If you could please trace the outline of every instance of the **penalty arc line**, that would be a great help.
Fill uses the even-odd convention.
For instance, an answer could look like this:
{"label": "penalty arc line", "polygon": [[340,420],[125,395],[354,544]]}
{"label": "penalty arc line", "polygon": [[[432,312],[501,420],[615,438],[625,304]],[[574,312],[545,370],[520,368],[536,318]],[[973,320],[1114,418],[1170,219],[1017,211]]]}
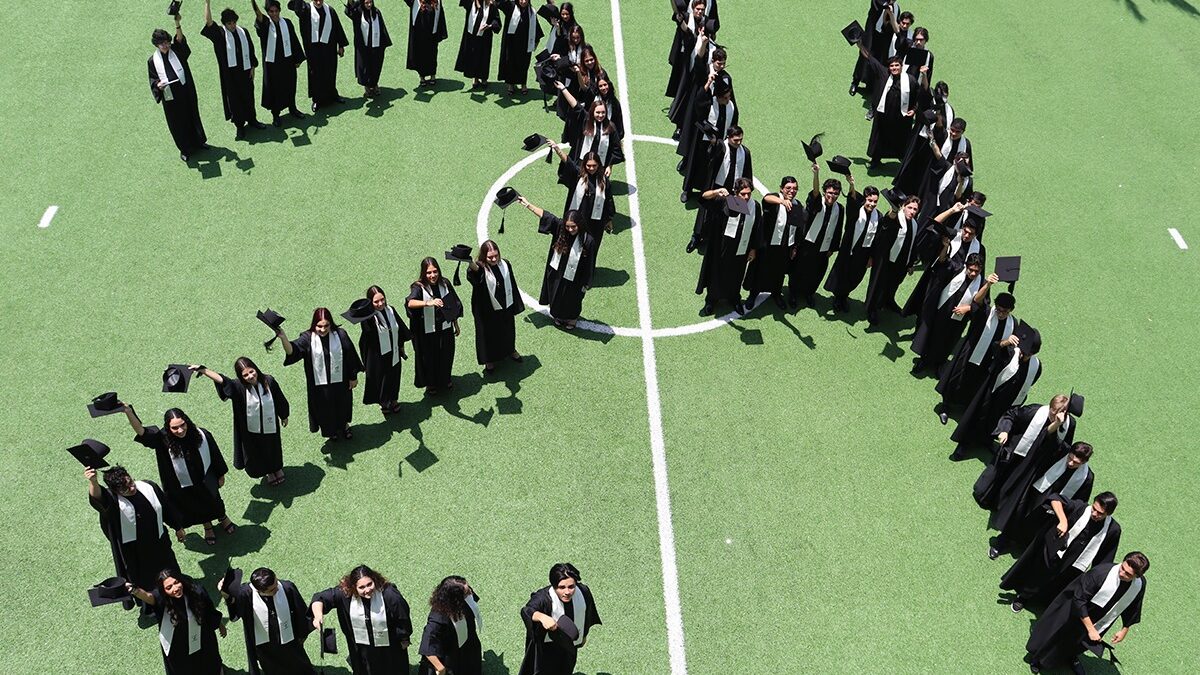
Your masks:
{"label": "penalty arc line", "polygon": [[1181,250],[1188,250],[1188,246],[1182,236],[1176,228],[1168,228],[1168,231]]}

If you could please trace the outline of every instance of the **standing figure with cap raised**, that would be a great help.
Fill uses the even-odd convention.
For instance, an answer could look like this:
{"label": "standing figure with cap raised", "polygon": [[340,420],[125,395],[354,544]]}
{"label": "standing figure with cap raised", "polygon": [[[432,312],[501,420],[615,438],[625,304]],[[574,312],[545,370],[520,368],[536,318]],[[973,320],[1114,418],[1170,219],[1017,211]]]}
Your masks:
{"label": "standing figure with cap raised", "polygon": [[233,413],[233,463],[235,468],[244,469],[251,478],[262,478],[262,482],[274,486],[284,482],[281,430],[287,426],[291,406],[274,377],[262,372],[250,358],[243,356],[234,361],[233,369],[237,377],[231,378],[200,365],[188,366],[194,371],[211,379],[221,400],[230,401]]}
{"label": "standing figure with cap raised", "polygon": [[850,168],[849,159],[836,155],[828,164],[831,170],[846,176],[849,189],[846,198],[845,225],[841,239],[837,244],[837,254],[824,285],[824,289],[832,294],[832,306],[835,312],[847,312],[849,307],[848,302],[849,295],[859,287],[872,263],[875,239],[880,233],[880,221],[883,214],[879,208],[880,192],[874,185],[868,185],[861,193],[857,190]]}
{"label": "standing figure with cap raised", "polygon": [[367,290],[364,298],[355,301],[342,316],[362,328],[358,344],[366,376],[362,402],[367,405],[378,404],[384,415],[400,411],[398,399],[400,385],[402,360],[407,359],[404,343],[411,339],[411,334],[401,314],[387,302],[387,295],[379,285],[372,285]]}
{"label": "standing figure with cap raised", "polygon": [[753,261],[749,264],[744,286],[748,293],[748,302],[752,303],[760,293],[768,293],[776,306],[782,310],[786,305],[782,292],[784,279],[798,252],[797,245],[798,233],[805,228],[807,215],[796,196],[798,192],[798,180],[791,175],[781,178],[780,191],[764,195],[760,203],[762,219],[760,245]]}
{"label": "standing figure with cap raised", "polygon": [[[998,424],[1011,408],[1023,406],[1032,387],[1040,377],[1043,370],[1041,360],[1037,355],[1041,347],[1040,333],[1024,321],[1019,320],[1010,337],[993,358],[990,369],[971,395],[969,404],[959,419],[959,423],[950,438],[958,444],[950,460],[966,459],[969,448],[989,444],[991,436],[996,433]],[[940,415],[948,413],[944,399]]]}
{"label": "standing figure with cap raised", "polygon": [[410,10],[406,68],[411,71],[417,72],[420,78],[419,86],[430,86],[436,84],[439,44],[448,37],[443,9],[442,0],[405,0]]}
{"label": "standing figure with cap raised", "polygon": [[419,648],[421,658],[418,675],[482,675],[482,648],[480,637],[483,622],[479,606],[479,597],[464,577],[452,575],[444,578],[434,590],[429,601],[430,610]]}
{"label": "standing figure with cap raised", "polygon": [[353,390],[357,385],[357,377],[363,366],[353,342],[343,328],[334,324],[332,314],[327,308],[319,307],[314,310],[309,329],[300,333],[294,341],[289,341],[281,328],[277,328],[279,338],[287,355],[284,361],[285,366],[303,361],[307,387],[307,405],[310,433],[320,433],[323,438],[335,441],[342,437],[349,439],[353,436],[350,426],[353,416]]}
{"label": "standing figure with cap raised", "polygon": [[549,314],[557,326],[566,330],[573,330],[580,315],[584,297],[590,284],[594,268],[593,248],[594,242],[591,236],[580,224],[582,219],[577,211],[569,211],[561,218],[531,203],[519,194],[515,200],[536,215],[539,219],[538,233],[551,236],[538,302],[548,308]]}
{"label": "standing figure with cap raised", "polygon": [[211,0],[205,0],[205,26],[200,33],[212,42],[218,64],[225,119],[233,123],[236,129],[236,139],[243,140],[247,126],[261,129],[266,127],[256,119],[254,95],[254,75],[258,62],[249,32],[237,24],[238,14],[228,7],[220,12],[220,24],[214,22],[211,12]]}
{"label": "standing figure with cap raised", "polygon": [[162,106],[169,131],[180,153],[180,159],[186,163],[192,153],[209,148],[198,110],[198,101],[194,82],[188,63],[191,52],[181,27],[180,15],[176,11],[174,39],[164,30],[156,28],[151,37],[155,50],[148,60],[149,85],[154,101]]}
{"label": "standing figure with cap raised", "polygon": [[[916,376],[927,370],[939,372],[962,335],[972,313],[986,309],[991,286],[999,280],[994,273],[982,278],[984,263],[978,253],[968,254],[960,267],[951,262],[946,249],[931,270],[929,286],[918,314],[918,325],[911,344],[912,351],[917,355],[910,372]],[[944,242],[948,249],[950,241],[948,237]]]}
{"label": "standing figure with cap raised", "polygon": [[558,171],[558,183],[568,189],[563,212],[577,212],[579,223],[590,236],[593,241],[590,253],[597,260],[604,234],[613,232],[613,218],[615,214],[615,202],[611,193],[611,185],[600,157],[596,152],[590,152],[581,156],[578,161],[574,160],[554,141],[546,141],[561,160]]}
{"label": "standing figure with cap raised", "polygon": [[[712,143],[704,147],[706,154],[705,183],[699,188],[703,191],[723,190],[731,194],[734,190],[734,182],[741,178],[747,178],[753,186],[753,165],[750,150],[744,143],[744,132],[740,126],[734,125],[728,128],[725,139],[719,142],[714,138]],[[715,229],[721,225],[719,214],[713,214],[711,209],[699,208],[696,214],[691,237],[685,249],[688,254],[713,238]]]}
{"label": "standing figure with cap raised", "polygon": [[409,605],[399,590],[378,572],[365,565],[359,565],[343,577],[337,585],[315,594],[311,599],[312,623],[314,629],[321,629],[326,612],[337,611],[339,625],[348,645],[349,661],[354,675],[409,673],[408,649],[412,632]]}
{"label": "standing figure with cap raised", "polygon": [[261,106],[272,113],[274,127],[282,126],[281,114],[286,109],[295,120],[306,117],[296,106],[296,94],[298,69],[305,59],[301,38],[291,20],[281,16],[281,5],[279,0],[267,0],[265,16],[255,0],[250,0],[256,16],[255,27],[261,43],[263,58],[263,76]]}
{"label": "standing figure with cap raised", "polygon": [[858,43],[858,48],[873,71],[878,85],[867,117],[873,121],[867,152],[872,170],[878,168],[882,159],[903,159],[906,151],[916,110],[918,86],[927,86],[927,67],[920,66],[920,80],[914,78],[903,70],[903,56],[897,53],[880,60],[872,55],[862,43]]}
{"label": "standing figure with cap raised", "polygon": [[167,675],[219,675],[224,672],[216,633],[223,638],[227,635],[226,622],[203,587],[192,578],[179,572],[175,566],[158,572],[148,590],[134,583],[127,584],[127,590],[146,605],[157,620],[159,641],[162,651],[164,668]]}
{"label": "standing figure with cap raised", "polygon": [[761,245],[762,212],[759,203],[752,198],[753,190],[750,179],[738,178],[733,182],[732,191],[718,186],[701,193],[701,208],[706,212],[705,219],[711,223],[712,233],[705,245],[695,292],[704,296],[704,301],[699,316],[710,316],[720,302],[728,302],[739,315],[748,311],[740,295],[748,264],[754,260]]}
{"label": "standing figure with cap raised", "polygon": [[885,189],[880,192],[892,208],[879,220],[879,231],[875,239],[866,299],[866,308],[868,323],[873,326],[878,324],[881,310],[888,310],[898,314],[902,311],[895,299],[895,295],[905,276],[912,273],[912,245],[917,231],[916,219],[920,206],[920,198],[913,196],[903,197],[892,190]]}
{"label": "standing figure with cap raised", "polygon": [[793,309],[798,307],[801,299],[811,308],[815,303],[815,294],[824,279],[829,266],[829,261],[841,239],[846,213],[844,208],[838,201],[842,193],[842,182],[833,177],[821,182],[819,166],[816,162],[822,151],[818,138],[814,137],[811,144],[805,144],[805,150],[812,162],[812,187],[805,204],[807,226],[797,241],[798,253],[793,262],[794,270],[789,287],[789,304]]}
{"label": "standing figure with cap raised", "polygon": [[312,102],[311,109],[314,113],[320,108],[331,104],[344,102],[337,89],[337,62],[343,55],[348,42],[337,13],[323,0],[289,0],[287,7],[296,13],[307,59],[308,93]]}
{"label": "standing figure with cap raised", "polygon": [[[412,284],[406,300],[415,357],[415,387],[424,389],[428,396],[453,389],[451,376],[454,359],[456,337],[460,334],[459,319],[463,314],[463,306],[452,285],[443,278],[437,259],[427,256],[420,262],[420,274]],[[462,252],[447,252],[447,259],[462,260]],[[470,248],[465,255],[469,261]]]}
{"label": "standing figure with cap raised", "polygon": [[471,259],[467,272],[467,278],[472,287],[471,306],[475,329],[475,349],[477,362],[484,367],[485,375],[494,372],[497,362],[508,359],[518,362],[523,360],[515,345],[516,336],[515,317],[524,311],[525,307],[511,263],[501,256],[500,250],[495,241],[489,239],[482,244],[475,258]]}
{"label": "standing figure with cap raised", "polygon": [[1017,323],[1011,313],[1015,306],[1015,298],[1009,293],[1000,293],[993,302],[972,313],[965,339],[961,341],[951,361],[939,370],[936,391],[943,397],[938,406],[939,419],[945,425],[952,409],[965,407],[989,373],[994,357],[1005,348],[1019,344],[1019,338],[1012,335]]}
{"label": "standing figure with cap raised", "polygon": [[591,589],[581,582],[581,574],[575,566],[567,562],[560,562],[552,566],[549,572],[549,585],[535,591],[520,612],[526,628],[525,651],[518,675],[570,675],[575,672],[579,650],[585,646],[591,627],[602,624]]}
{"label": "standing figure with cap raised", "polygon": [[242,621],[250,675],[311,675],[315,672],[304,647],[304,640],[313,630],[313,617],[311,609],[293,582],[278,578],[273,570],[262,566],[251,572],[249,584],[242,584],[240,570],[229,569],[216,588],[226,603],[231,621]]}

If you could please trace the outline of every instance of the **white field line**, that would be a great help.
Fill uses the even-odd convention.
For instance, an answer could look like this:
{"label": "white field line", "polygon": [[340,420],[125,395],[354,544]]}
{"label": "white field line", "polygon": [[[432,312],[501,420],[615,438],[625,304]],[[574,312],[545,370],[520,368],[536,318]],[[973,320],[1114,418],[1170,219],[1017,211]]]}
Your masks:
{"label": "white field line", "polygon": [[1168,231],[1175,241],[1181,250],[1187,250],[1188,246],[1184,239],[1176,228],[1168,228]]}
{"label": "white field line", "polygon": [[670,666],[672,675],[687,675],[682,615],[679,595],[678,578],[660,398],[644,245],[641,227],[639,195],[637,189],[636,166],[633,148],[632,113],[628,95],[629,90],[624,53],[623,36],[619,0],[611,0],[614,48],[619,95],[624,114],[626,181],[634,188],[628,195],[635,277],[643,351],[643,356],[659,538]]}
{"label": "white field line", "polygon": [[47,228],[56,214],[59,207],[56,205],[50,205],[45,211],[38,224],[38,228],[43,229]]}

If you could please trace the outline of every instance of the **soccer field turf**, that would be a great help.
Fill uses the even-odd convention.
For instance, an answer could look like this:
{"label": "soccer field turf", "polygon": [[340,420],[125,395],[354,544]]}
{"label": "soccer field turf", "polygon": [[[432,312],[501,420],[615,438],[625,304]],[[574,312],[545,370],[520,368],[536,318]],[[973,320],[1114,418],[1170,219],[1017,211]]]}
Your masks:
{"label": "soccer field turf", "polygon": [[[78,465],[62,449],[93,436],[137,477],[158,481],[154,462],[119,416],[89,420],[83,404],[113,388],[150,423],[178,405],[231,451],[230,412],[202,380],[186,395],[160,394],[159,374],[167,363],[205,363],[226,373],[243,353],[277,376],[296,409],[283,438],[288,483],[273,490],[232,472],[222,494],[240,531],[209,548],[194,531],[175,549],[183,568],[211,589],[229,561],[247,570],[267,564],[309,596],[361,562],[385,573],[409,599],[417,632],[424,624],[429,593],[445,574],[462,574],[481,593],[488,675],[518,671],[524,634],[518,611],[556,560],[578,565],[605,621],[580,655],[581,672],[617,674],[671,674],[664,550],[674,559],[686,670],[695,674],[835,672],[1020,672],[1031,616],[996,603],[996,584],[1010,559],[987,560],[986,517],[969,495],[980,462],[947,463],[952,444],[933,413],[933,381],[908,376],[910,325],[893,319],[869,333],[858,304],[848,320],[819,307],[786,314],[760,308],[744,319],[695,333],[699,258],[683,253],[693,214],[680,206],[673,148],[636,137],[613,178],[634,183],[641,227],[630,227],[631,199],[624,193],[583,316],[620,329],[620,335],[560,331],[532,311],[518,321],[518,346],[527,358],[486,380],[475,364],[470,316],[462,324],[453,397],[423,399],[405,363],[402,413],[384,419],[375,408],[357,407],[354,441],[328,445],[305,431],[303,371],[282,368],[282,349],[264,355],[255,309],[273,307],[293,337],[317,305],[340,312],[374,282],[399,299],[416,276],[419,259],[477,239],[477,217],[494,183],[525,157],[520,140],[534,131],[557,137],[561,125],[534,92],[525,100],[471,93],[452,70],[463,13],[450,7],[437,93],[416,91],[416,75],[404,70],[406,5],[380,0],[395,40],[384,67],[385,96],[365,103],[354,80],[350,48],[338,71],[345,106],[238,142],[222,117],[217,75],[198,0],[184,2],[184,24],[211,152],[183,165],[145,86],[150,31],[169,24],[158,3],[118,0],[13,14],[0,47],[2,314],[11,332],[0,361],[0,438],[6,473],[1,669],[5,673],[143,673],[162,668],[156,635],[114,606],[89,609],[84,590],[113,571]],[[1200,671],[1193,617],[1200,613],[1195,442],[1200,368],[1185,341],[1200,319],[1194,294],[1200,263],[1167,232],[1200,245],[1189,189],[1199,179],[1200,13],[1189,0],[1063,0],[1052,3],[931,1],[904,7],[916,12],[976,151],[978,186],[989,195],[988,254],[1024,256],[1016,314],[1042,330],[1045,374],[1029,396],[1036,403],[1073,388],[1088,397],[1077,438],[1096,445],[1097,488],[1120,496],[1121,551],[1142,550],[1152,559],[1144,618],[1118,650],[1127,673],[1187,673]],[[852,157],[859,186],[891,182],[864,170],[868,124],[846,90],[855,55],[837,32],[865,12],[867,2],[722,0],[722,31],[757,178],[772,191],[783,174],[810,175],[799,140],[824,131],[826,153]],[[663,94],[672,26],[660,0],[628,0],[618,6],[626,76],[617,81],[635,135],[670,137]],[[536,296],[547,243],[531,215],[517,208],[499,236],[500,211],[490,207],[485,221],[526,292]],[[582,0],[576,12],[608,73],[619,76],[613,21],[617,0]],[[556,214],[564,198],[553,168],[537,159],[508,183]],[[220,645],[229,671],[247,668],[239,627]],[[634,266],[638,237],[644,245],[646,276]],[[662,510],[662,478],[669,478],[670,521]],[[1113,672],[1107,662],[1086,659],[1089,672]]]}

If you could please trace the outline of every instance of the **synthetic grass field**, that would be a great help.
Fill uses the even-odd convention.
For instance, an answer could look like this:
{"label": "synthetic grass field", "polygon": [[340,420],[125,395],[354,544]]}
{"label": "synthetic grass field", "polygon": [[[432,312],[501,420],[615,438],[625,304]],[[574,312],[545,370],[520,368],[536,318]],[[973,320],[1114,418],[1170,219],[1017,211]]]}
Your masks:
{"label": "synthetic grass field", "polygon": [[[532,312],[517,324],[524,360],[485,382],[474,362],[470,317],[458,345],[455,396],[428,400],[406,384],[403,413],[384,420],[375,409],[357,409],[354,442],[325,445],[305,431],[303,373],[258,346],[268,336],[253,311],[275,307],[294,337],[316,305],[340,312],[372,282],[402,298],[421,258],[476,239],[476,217],[492,183],[523,157],[519,140],[535,131],[557,136],[560,122],[542,111],[540,96],[472,95],[451,70],[463,16],[450,9],[437,93],[415,92],[416,75],[404,70],[405,5],[380,0],[394,39],[381,81],[386,96],[363,104],[348,49],[338,75],[346,106],[238,143],[222,118],[215,62],[202,27],[202,2],[185,2],[184,18],[208,141],[221,149],[181,164],[144,78],[150,31],[169,24],[158,2],[117,1],[11,14],[0,52],[0,125],[3,317],[10,332],[0,359],[0,435],[5,471],[0,672],[151,673],[162,668],[156,636],[116,607],[88,608],[84,589],[112,572],[79,466],[62,450],[87,436],[105,440],[135,476],[158,480],[152,459],[119,416],[89,420],[83,404],[113,388],[151,424],[166,407],[181,406],[230,453],[230,412],[203,381],[184,396],[158,393],[167,362],[202,362],[226,372],[243,353],[278,378],[296,408],[283,439],[289,482],[275,491],[233,472],[222,494],[241,530],[210,548],[193,532],[176,551],[185,570],[212,585],[229,560],[248,570],[267,564],[311,595],[362,561],[385,573],[408,598],[419,633],[433,586],[448,573],[464,574],[483,597],[488,674],[516,673],[524,642],[518,610],[558,559],[578,564],[605,620],[580,656],[583,673],[670,674],[661,526],[671,524],[687,670],[692,673],[1019,672],[1031,616],[996,604],[996,582],[1010,560],[987,561],[986,516],[969,497],[979,462],[947,463],[950,430],[935,421],[932,382],[908,376],[907,323],[868,333],[859,304],[848,321],[826,313],[828,302],[791,314],[758,311],[716,331],[653,338],[563,333]],[[1190,338],[1200,317],[1193,292],[1200,261],[1167,233],[1173,226],[1194,246],[1200,243],[1189,190],[1197,180],[1200,12],[1187,0],[1063,0],[1051,3],[955,1],[906,4],[931,32],[938,70],[976,148],[978,186],[989,194],[988,254],[1025,256],[1016,313],[1043,331],[1045,374],[1029,398],[1039,402],[1073,387],[1088,397],[1077,438],[1096,445],[1097,486],[1121,497],[1122,552],[1141,549],[1153,560],[1144,619],[1118,651],[1127,673],[1197,672],[1196,446],[1200,375]],[[824,131],[826,152],[853,157],[860,187],[872,183],[862,164],[869,126],[846,90],[854,57],[837,30],[865,13],[866,2],[722,0],[722,33],[758,178],[773,190],[782,174],[809,176],[799,139]],[[692,293],[700,258],[682,253],[693,216],[679,205],[675,155],[668,145],[634,141],[633,164],[641,229],[623,217],[604,245],[599,280],[585,302],[584,317],[631,329],[694,325],[701,299]],[[582,0],[576,13],[624,98],[635,135],[670,136],[663,94],[672,29],[662,1],[628,0],[619,6],[627,77],[619,77],[610,2]],[[536,296],[546,246],[531,215],[517,209],[497,238],[525,291]],[[564,201],[551,167],[537,160],[509,181],[536,203],[558,213]],[[652,440],[662,433],[672,520],[659,522]],[[246,668],[240,628],[220,644],[228,669]],[[648,276],[639,281],[633,252],[641,237]],[[36,227],[50,204],[60,208],[47,228]],[[1089,672],[1114,672],[1109,663],[1088,659]],[[501,213],[486,213],[493,234]]]}

